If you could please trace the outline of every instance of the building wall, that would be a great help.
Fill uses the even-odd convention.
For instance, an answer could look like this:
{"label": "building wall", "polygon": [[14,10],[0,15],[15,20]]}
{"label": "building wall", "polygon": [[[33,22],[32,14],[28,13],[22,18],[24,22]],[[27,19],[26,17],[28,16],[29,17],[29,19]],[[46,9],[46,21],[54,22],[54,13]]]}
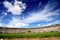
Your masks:
{"label": "building wall", "polygon": [[5,33],[21,33],[34,32],[34,33],[41,32],[51,32],[56,31],[60,32],[60,25],[55,26],[46,27],[38,28],[5,28],[1,27],[0,30],[0,32]]}

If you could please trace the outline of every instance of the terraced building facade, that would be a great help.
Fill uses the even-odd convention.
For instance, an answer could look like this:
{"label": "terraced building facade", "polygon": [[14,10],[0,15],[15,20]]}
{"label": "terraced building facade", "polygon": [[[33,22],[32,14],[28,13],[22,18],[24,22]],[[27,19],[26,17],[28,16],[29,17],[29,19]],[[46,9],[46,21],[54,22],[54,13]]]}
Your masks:
{"label": "terraced building facade", "polygon": [[24,33],[33,32],[31,33],[35,32],[33,33],[44,32],[54,32],[52,31],[56,32],[60,32],[60,24],[56,25],[44,27],[32,28],[10,28],[0,27],[0,33]]}

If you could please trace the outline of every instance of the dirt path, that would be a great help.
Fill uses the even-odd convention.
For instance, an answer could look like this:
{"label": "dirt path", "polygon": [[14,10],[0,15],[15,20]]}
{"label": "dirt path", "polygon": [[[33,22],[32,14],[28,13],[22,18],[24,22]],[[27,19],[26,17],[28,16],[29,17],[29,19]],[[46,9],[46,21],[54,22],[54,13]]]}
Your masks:
{"label": "dirt path", "polygon": [[50,38],[13,38],[9,39],[5,38],[2,40],[60,40],[60,37],[52,37]]}

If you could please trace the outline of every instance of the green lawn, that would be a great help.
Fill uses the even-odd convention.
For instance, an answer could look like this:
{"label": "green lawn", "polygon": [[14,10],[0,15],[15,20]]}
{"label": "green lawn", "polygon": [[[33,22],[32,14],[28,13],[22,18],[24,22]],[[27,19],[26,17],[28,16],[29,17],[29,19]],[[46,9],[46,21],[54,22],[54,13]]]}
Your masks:
{"label": "green lawn", "polygon": [[51,37],[59,37],[60,36],[60,32],[46,32],[42,33],[25,33],[13,34],[0,34],[0,38],[38,38]]}

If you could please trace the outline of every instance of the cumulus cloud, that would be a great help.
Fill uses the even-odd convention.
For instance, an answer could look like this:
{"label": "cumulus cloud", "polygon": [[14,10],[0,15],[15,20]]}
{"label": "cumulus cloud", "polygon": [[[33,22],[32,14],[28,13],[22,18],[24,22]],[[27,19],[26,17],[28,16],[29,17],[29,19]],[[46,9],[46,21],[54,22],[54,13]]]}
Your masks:
{"label": "cumulus cloud", "polygon": [[3,2],[4,6],[8,9],[7,12],[10,12],[14,15],[19,15],[25,10],[26,6],[26,4],[21,2],[22,1],[19,1],[15,0],[14,4],[10,3],[11,2],[5,1]]}

